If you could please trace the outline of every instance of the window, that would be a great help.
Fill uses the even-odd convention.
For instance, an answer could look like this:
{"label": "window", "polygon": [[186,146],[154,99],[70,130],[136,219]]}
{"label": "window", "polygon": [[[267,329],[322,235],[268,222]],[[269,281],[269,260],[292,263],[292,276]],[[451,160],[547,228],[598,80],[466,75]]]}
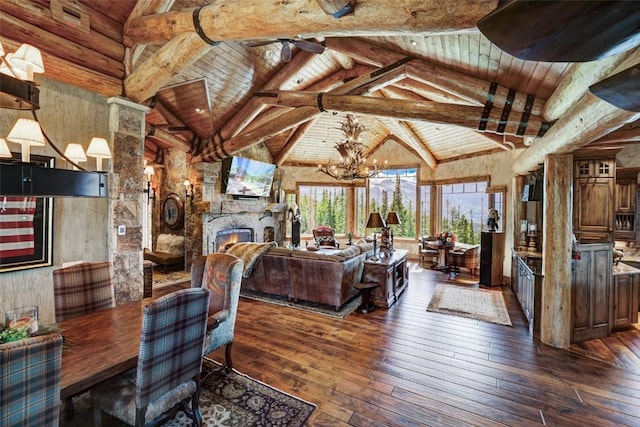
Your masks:
{"label": "window", "polygon": [[500,214],[500,223],[499,230],[503,229],[504,190],[488,188],[488,181],[477,181],[464,183],[439,186],[442,196],[442,231],[450,230],[455,233],[459,242],[470,244],[478,244],[480,240],[480,234],[486,226],[489,208],[496,208]]}
{"label": "window", "polygon": [[368,213],[366,209],[366,187],[356,187],[354,190],[354,212],[355,230],[354,235],[358,236],[362,236],[366,235],[365,227],[368,217]]}
{"label": "window", "polygon": [[313,228],[323,225],[327,225],[332,227],[336,234],[346,234],[346,223],[347,219],[346,215],[348,206],[347,197],[348,188],[336,186],[316,186],[300,185],[298,190],[299,198],[298,204],[301,212],[301,235],[311,235]]}
{"label": "window", "polygon": [[374,178],[369,179],[369,212],[380,212],[384,220],[389,211],[396,211],[402,224],[393,226],[394,234],[397,237],[416,237],[417,168],[411,168],[409,169],[393,169],[383,170],[379,175]]}
{"label": "window", "polygon": [[418,232],[420,236],[428,235],[432,234],[431,225],[431,196],[433,185],[421,185],[420,188],[420,224]]}

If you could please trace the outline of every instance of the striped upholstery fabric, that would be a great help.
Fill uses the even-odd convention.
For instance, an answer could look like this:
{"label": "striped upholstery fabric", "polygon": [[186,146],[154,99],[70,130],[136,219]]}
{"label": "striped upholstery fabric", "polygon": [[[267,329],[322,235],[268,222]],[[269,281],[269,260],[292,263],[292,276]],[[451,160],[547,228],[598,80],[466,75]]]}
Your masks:
{"label": "striped upholstery fabric", "polygon": [[114,291],[111,280],[111,262],[86,262],[80,264],[58,269],[53,271],[54,291],[55,317],[57,322],[114,306]]}
{"label": "striped upholstery fabric", "polygon": [[38,336],[0,345],[0,426],[58,426],[59,416],[61,367],[63,339],[61,335],[52,334],[50,335]]}
{"label": "striped upholstery fabric", "polygon": [[243,261],[235,256],[224,253],[216,253],[198,257],[193,260],[191,272],[191,286],[197,288],[201,287],[209,290],[211,297],[209,305],[209,324],[217,324],[216,329],[211,329],[207,334],[204,354],[208,354],[216,349],[226,345],[226,362],[223,367],[227,372],[231,372],[231,346],[234,335],[235,323],[243,272]]}
{"label": "striped upholstery fabric", "polygon": [[91,392],[94,406],[132,425],[144,425],[144,420],[152,420],[163,417],[167,411],[184,400],[193,400],[192,405],[197,409],[195,417],[184,404],[180,406],[191,419],[201,419],[197,403],[200,390],[199,380],[201,370],[209,296],[205,289],[188,288],[177,291],[157,299],[144,308],[144,313],[137,368],[97,386]]}

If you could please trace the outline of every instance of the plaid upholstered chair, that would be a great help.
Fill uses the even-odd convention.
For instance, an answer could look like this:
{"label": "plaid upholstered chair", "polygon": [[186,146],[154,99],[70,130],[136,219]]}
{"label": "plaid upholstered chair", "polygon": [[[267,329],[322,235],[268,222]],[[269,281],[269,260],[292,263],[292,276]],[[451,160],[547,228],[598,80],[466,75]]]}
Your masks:
{"label": "plaid upholstered chair", "polygon": [[59,421],[59,413],[61,368],[63,337],[57,334],[46,335],[28,338],[0,345],[0,426],[57,426]]}
{"label": "plaid upholstered chair", "polygon": [[201,426],[202,422],[199,405],[199,397],[201,392],[200,379],[209,297],[209,293],[202,289],[189,288],[180,290],[163,296],[145,306],[144,310],[137,367],[102,383],[92,389],[91,394],[94,410],[94,421],[96,426],[101,426],[101,416],[103,411],[131,425],[139,426],[158,425],[174,417],[178,411],[182,411],[193,421],[193,425]]}
{"label": "plaid upholstered chair", "polygon": [[432,263],[430,267],[432,268],[438,265],[439,251],[430,247],[428,242],[437,240],[437,236],[428,235],[418,238],[418,251],[420,258],[420,263],[421,267],[424,264],[425,260],[430,259]]}
{"label": "plaid upholstered chair", "polygon": [[472,276],[476,276],[478,272],[480,261],[480,245],[469,245],[459,244],[454,249],[449,252],[449,275],[455,275],[460,272],[460,268],[464,268],[469,270],[469,272]]}
{"label": "plaid upholstered chair", "polygon": [[87,314],[114,306],[114,291],[111,280],[111,262],[86,262],[53,270],[55,318],[57,323],[67,319]]}
{"label": "plaid upholstered chair", "polygon": [[196,257],[193,261],[191,269],[191,287],[206,288],[210,294],[207,335],[204,354],[207,354],[225,345],[225,362],[217,373],[224,371],[228,374],[232,369],[231,347],[233,343],[235,324],[241,286],[244,264],[243,260],[230,254],[222,253],[216,253],[205,256]]}

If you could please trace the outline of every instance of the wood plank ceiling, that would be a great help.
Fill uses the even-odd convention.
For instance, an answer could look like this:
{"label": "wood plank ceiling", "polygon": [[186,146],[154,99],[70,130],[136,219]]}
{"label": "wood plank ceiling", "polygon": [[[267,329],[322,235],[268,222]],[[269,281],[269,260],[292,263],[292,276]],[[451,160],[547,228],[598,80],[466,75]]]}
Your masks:
{"label": "wood plank ceiling", "polygon": [[[0,40],[9,51],[25,41],[43,50],[47,76],[111,96],[121,94],[153,107],[147,118],[146,158],[161,163],[163,148],[174,147],[193,154],[194,160],[214,161],[220,158],[219,148],[231,155],[254,143],[264,143],[277,164],[314,166],[336,157],[334,144],[344,138],[340,126],[348,111],[356,112],[365,128],[361,140],[372,154],[391,139],[409,148],[433,168],[443,162],[531,145],[541,122],[558,122],[584,94],[591,80],[597,81],[616,69],[640,63],[638,46],[602,65],[536,62],[520,60],[500,50],[467,21],[475,22],[498,5],[496,0],[482,0],[451,2],[394,1],[395,9],[382,2],[357,0],[354,14],[338,19],[325,15],[314,0],[294,0],[282,3],[269,17],[270,5],[260,16],[260,1],[244,1],[243,9],[226,0],[212,1],[199,11],[205,37],[223,39],[226,33],[241,32],[211,47],[192,31],[177,35],[166,35],[161,27],[156,34],[136,35],[142,26],[136,18],[176,11],[175,20],[201,6],[201,0],[118,0],[3,0],[0,10]],[[477,130],[492,82],[497,84],[496,98],[506,98],[509,88],[516,92],[514,127],[520,121],[526,95],[535,95],[530,126],[523,137],[508,129],[498,133],[490,120],[498,121],[503,107],[493,109],[485,132]],[[294,47],[291,62],[281,61],[282,42],[251,47],[249,41],[271,39],[266,34],[290,38],[288,26],[302,19],[303,12],[318,22],[325,19],[337,28],[318,29],[309,40],[327,47],[323,54],[309,53]],[[637,143],[640,137],[637,115],[624,114],[605,131],[596,133],[597,145]],[[413,16],[418,20],[435,10],[440,10],[451,29],[414,31],[401,28],[394,32],[382,24],[395,14]],[[543,118],[543,107],[553,95],[566,97],[564,110],[555,116]],[[319,105],[297,98],[304,91],[325,93],[327,112],[320,112]],[[217,26],[225,26],[224,14],[236,13],[237,20],[211,34],[203,19],[210,12]],[[55,17],[61,8],[86,18],[84,26]],[[368,28],[366,20],[377,13],[380,19],[379,35]],[[581,80],[577,88],[567,89],[584,70],[592,75]],[[277,26],[266,22],[276,18],[297,20]],[[352,18],[353,34],[339,27]],[[255,26],[254,33],[234,28]],[[367,104],[359,105],[350,95],[356,95]],[[416,109],[416,117],[406,117],[406,112]],[[427,17],[425,27],[438,18]],[[388,110],[378,110],[387,103]]]}

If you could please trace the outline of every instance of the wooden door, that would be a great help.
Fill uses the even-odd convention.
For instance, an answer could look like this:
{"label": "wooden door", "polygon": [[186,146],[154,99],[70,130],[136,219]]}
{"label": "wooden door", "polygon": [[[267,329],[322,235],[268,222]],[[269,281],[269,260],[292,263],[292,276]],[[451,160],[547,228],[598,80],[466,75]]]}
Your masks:
{"label": "wooden door", "polygon": [[574,232],[581,242],[590,241],[612,241],[614,214],[613,210],[614,206],[614,182],[612,178],[581,178],[575,180],[574,193]]}
{"label": "wooden door", "polygon": [[622,274],[613,276],[614,303],[613,316],[613,328],[620,329],[628,328],[632,324],[637,322],[638,312],[637,279],[638,275],[626,274]]}
{"label": "wooden door", "polygon": [[616,200],[615,209],[617,213],[631,213],[635,212],[635,207],[637,195],[637,182],[631,179],[622,179],[616,181]]}

